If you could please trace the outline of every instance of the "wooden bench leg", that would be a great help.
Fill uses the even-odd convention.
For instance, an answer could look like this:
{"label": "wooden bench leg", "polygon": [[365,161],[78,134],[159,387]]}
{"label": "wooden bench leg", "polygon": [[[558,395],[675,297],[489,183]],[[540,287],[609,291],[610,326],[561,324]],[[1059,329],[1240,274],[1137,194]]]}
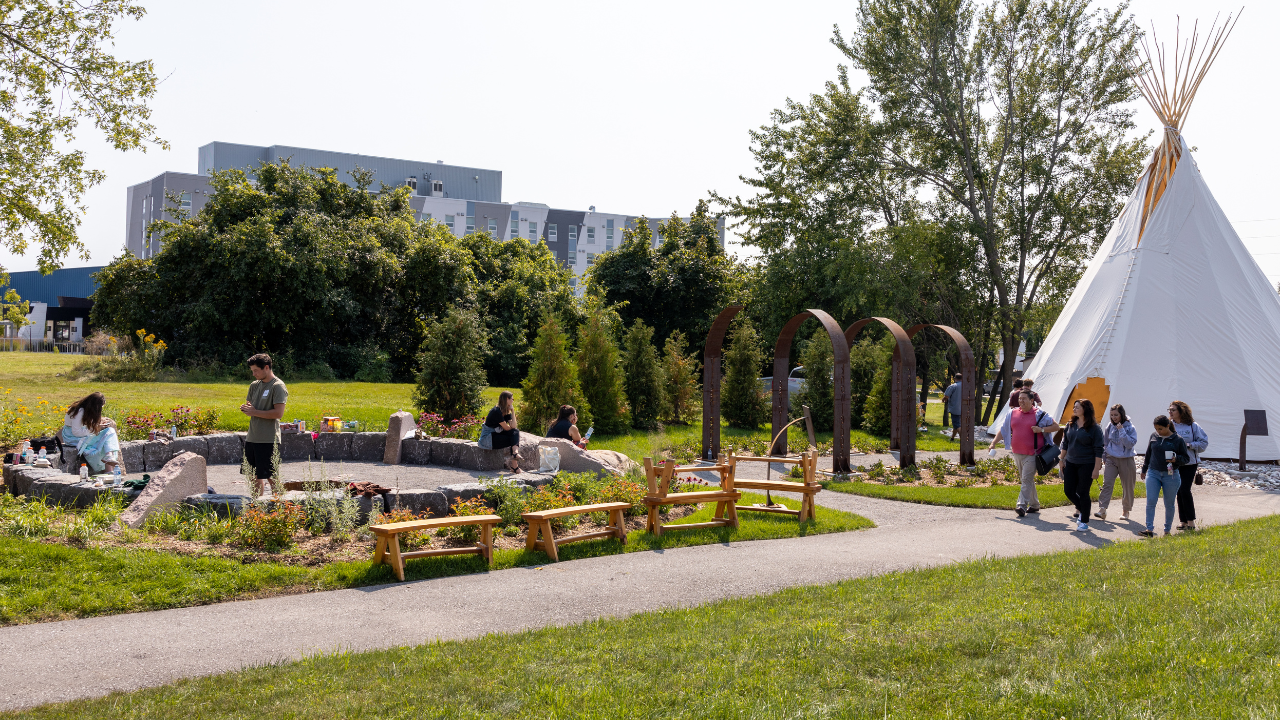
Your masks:
{"label": "wooden bench leg", "polygon": [[393,569],[399,581],[405,581],[404,570],[404,562],[402,558],[398,538],[398,534],[390,536],[390,552]]}
{"label": "wooden bench leg", "polygon": [[626,545],[627,535],[625,520],[625,516],[622,510],[613,510],[611,513],[611,520],[616,532],[616,536],[622,544]]}
{"label": "wooden bench leg", "polygon": [[375,566],[384,563],[387,549],[387,538],[383,535],[379,535],[377,539],[372,562]]}
{"label": "wooden bench leg", "polygon": [[531,522],[528,526],[528,530],[526,544],[526,550],[531,551],[536,550],[537,541],[537,537],[539,530],[539,524]]}
{"label": "wooden bench leg", "polygon": [[725,505],[729,503],[721,502],[717,502],[714,517],[717,519],[723,519],[726,513],[726,509]]}
{"label": "wooden bench leg", "polygon": [[726,503],[727,507],[727,513],[730,526],[736,529],[739,527],[739,523],[736,502],[730,501]]}
{"label": "wooden bench leg", "polygon": [[552,533],[551,520],[545,520],[543,524],[544,550],[552,561],[558,562],[558,550]]}
{"label": "wooden bench leg", "polygon": [[648,509],[647,531],[656,536],[660,536],[661,532],[661,528],[659,514],[659,506],[655,505],[650,505]]}
{"label": "wooden bench leg", "polygon": [[493,556],[493,532],[494,526],[490,523],[483,523],[481,527],[482,531],[482,536],[481,541],[484,547],[482,555],[486,560],[487,564],[492,564]]}

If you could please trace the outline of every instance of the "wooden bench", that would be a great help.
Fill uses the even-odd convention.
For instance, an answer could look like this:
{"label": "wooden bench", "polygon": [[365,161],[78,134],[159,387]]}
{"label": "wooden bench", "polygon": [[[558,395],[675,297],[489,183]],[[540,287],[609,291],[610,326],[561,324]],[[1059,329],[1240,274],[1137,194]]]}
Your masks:
{"label": "wooden bench", "polygon": [[[734,468],[736,489],[764,490],[768,492],[788,492],[801,494],[801,509],[793,510],[785,507],[761,506],[737,506],[742,510],[777,513],[797,516],[800,522],[815,519],[815,509],[814,496],[823,489],[817,482],[817,450],[811,450],[798,456],[782,457],[729,455],[727,463]],[[781,480],[752,480],[736,478],[736,467],[739,462],[758,462],[794,464],[801,468],[802,478],[800,482]]]}
{"label": "wooden bench", "polygon": [[[673,463],[666,463],[656,470],[650,457],[643,458],[648,485],[648,494],[642,499],[648,511],[647,530],[658,537],[664,529],[687,529],[730,526],[736,529],[738,525],[736,503],[742,496],[735,488],[732,466],[724,462],[722,454],[720,464],[709,466],[694,466],[678,467]],[[686,505],[716,502],[715,520],[697,523],[661,525],[658,509],[664,505]],[[721,477],[720,490],[669,493],[673,478],[680,472],[718,472]]]}
{"label": "wooden bench", "polygon": [[[389,561],[398,579],[404,581],[404,564],[406,560],[423,557],[472,554],[478,554],[485,558],[486,563],[491,563],[493,554],[493,528],[502,521],[502,517],[494,515],[437,518],[376,525],[369,527],[377,539],[373,560],[375,566]],[[481,529],[481,541],[470,547],[450,548],[404,552],[400,551],[398,535],[405,532],[426,531],[466,525],[479,525]]]}
{"label": "wooden bench", "polygon": [[[558,561],[558,546],[581,541],[613,537],[625,544],[627,533],[623,514],[633,506],[625,501],[580,506],[576,506],[524,513],[522,517],[528,524],[528,531],[526,547],[529,550],[542,549],[554,561]],[[558,539],[554,539],[551,524],[552,519],[596,512],[608,512],[610,523],[606,530]],[[541,539],[537,538],[541,531]]]}

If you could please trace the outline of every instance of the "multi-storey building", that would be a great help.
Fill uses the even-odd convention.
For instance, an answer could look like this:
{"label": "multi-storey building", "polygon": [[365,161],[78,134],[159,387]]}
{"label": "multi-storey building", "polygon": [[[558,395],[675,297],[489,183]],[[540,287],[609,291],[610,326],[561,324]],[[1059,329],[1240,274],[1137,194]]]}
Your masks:
{"label": "multi-storey building", "polygon": [[[168,172],[127,189],[126,248],[143,259],[159,251],[161,239],[146,232],[151,221],[173,218],[167,196],[175,196],[179,207],[191,215],[200,211],[212,190],[208,176],[215,170],[240,169],[251,177],[258,165],[288,159],[292,165],[336,169],[339,178],[354,186],[353,171],[362,170],[371,173],[373,187],[408,185],[415,191],[409,204],[419,219],[440,221],[459,236],[474,232],[486,232],[500,240],[522,239],[545,243],[559,261],[578,278],[599,254],[615,249],[621,241],[623,228],[633,227],[638,216],[597,212],[594,206],[585,211],[561,210],[534,202],[501,203],[502,172],[422,161],[395,159],[285,146],[261,147],[213,141],[199,149],[199,174]],[[663,218],[649,219],[655,246],[662,240],[658,228]],[[724,220],[718,220],[719,241],[724,245]]]}

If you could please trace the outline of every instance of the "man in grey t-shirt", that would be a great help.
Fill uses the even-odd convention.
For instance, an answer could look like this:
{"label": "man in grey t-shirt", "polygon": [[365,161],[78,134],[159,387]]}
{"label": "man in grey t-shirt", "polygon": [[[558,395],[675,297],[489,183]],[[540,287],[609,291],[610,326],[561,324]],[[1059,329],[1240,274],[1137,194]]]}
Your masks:
{"label": "man in grey t-shirt", "polygon": [[251,418],[245,445],[245,457],[254,470],[259,495],[265,491],[265,481],[271,478],[273,473],[273,460],[280,438],[279,430],[280,420],[284,415],[288,393],[284,383],[273,374],[271,357],[267,354],[261,353],[250,357],[247,362],[255,381],[251,384],[246,401],[239,409]]}
{"label": "man in grey t-shirt", "polygon": [[951,416],[952,430],[951,440],[955,440],[959,432],[961,421],[961,415],[962,387],[961,383],[962,377],[959,373],[954,376],[954,382],[944,392],[943,396],[946,409]]}

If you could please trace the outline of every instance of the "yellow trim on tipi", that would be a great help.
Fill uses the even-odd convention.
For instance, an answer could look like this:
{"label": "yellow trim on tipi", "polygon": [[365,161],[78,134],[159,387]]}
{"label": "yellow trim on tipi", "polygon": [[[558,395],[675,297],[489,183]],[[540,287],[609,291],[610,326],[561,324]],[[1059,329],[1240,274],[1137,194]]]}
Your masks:
{"label": "yellow trim on tipi", "polygon": [[1091,401],[1094,407],[1095,421],[1101,425],[1106,422],[1110,395],[1110,387],[1102,377],[1089,377],[1085,382],[1077,384],[1067,401],[1059,417],[1060,423],[1065,425],[1073,415],[1073,406],[1077,400],[1087,399]]}

